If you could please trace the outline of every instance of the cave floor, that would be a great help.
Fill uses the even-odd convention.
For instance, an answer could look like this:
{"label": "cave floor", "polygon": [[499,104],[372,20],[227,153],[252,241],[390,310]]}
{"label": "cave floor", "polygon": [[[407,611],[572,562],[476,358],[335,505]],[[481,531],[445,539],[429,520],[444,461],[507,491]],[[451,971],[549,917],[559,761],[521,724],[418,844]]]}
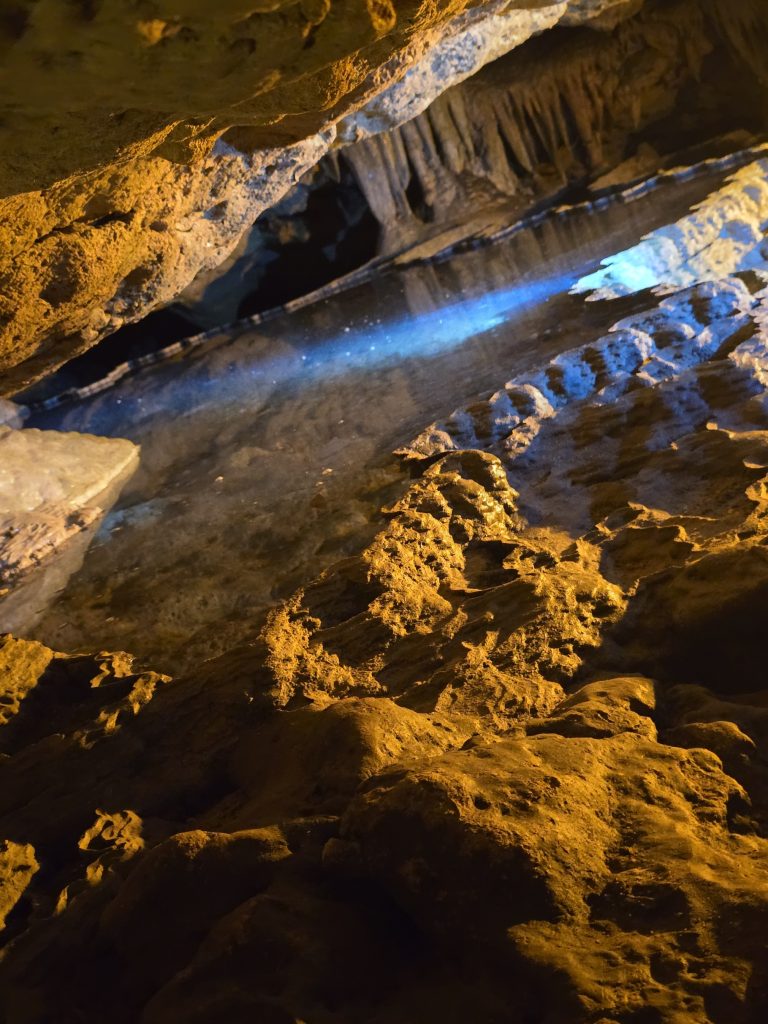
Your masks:
{"label": "cave floor", "polygon": [[628,205],[615,204],[598,213],[550,221],[503,242],[435,264],[395,271],[362,286],[231,338],[223,338],[188,359],[150,368],[92,399],[36,418],[34,426],[128,438],[141,445],[141,467],[103,523],[22,588],[4,613],[10,629],[61,650],[128,649],[154,668],[175,673],[255,636],[268,608],[337,559],[360,549],[380,527],[379,508],[405,488],[408,478],[391,452],[431,420],[604,331],[620,316],[642,306],[648,297],[589,304],[568,294],[570,286],[605,257],[636,243],[645,233],[680,216],[715,187],[722,176],[710,175],[687,184],[664,187]]}
{"label": "cave floor", "polygon": [[0,754],[0,913],[9,942],[0,959],[0,980],[15,1021],[268,1021],[277,1024],[509,1024],[758,1024],[768,1003],[765,931],[768,909],[768,734],[764,642],[768,597],[768,268],[763,226],[768,216],[768,159],[756,159],[722,181],[700,179],[591,216],[560,218],[494,247],[390,275],[139,373],[89,401],[31,421],[30,425],[125,438],[141,446],[139,468],[94,537],[84,531],[43,581],[12,592],[20,637],[0,636],[2,750]]}

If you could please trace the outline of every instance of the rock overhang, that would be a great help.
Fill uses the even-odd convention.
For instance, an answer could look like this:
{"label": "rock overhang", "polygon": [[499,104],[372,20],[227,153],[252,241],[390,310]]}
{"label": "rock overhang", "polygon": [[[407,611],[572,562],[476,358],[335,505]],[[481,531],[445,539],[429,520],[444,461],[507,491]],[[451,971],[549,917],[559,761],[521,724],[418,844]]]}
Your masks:
{"label": "rock overhang", "polygon": [[636,0],[611,0],[421,3],[362,0],[358,2],[246,3],[239,0],[213,5],[178,0],[129,7],[114,0],[70,4],[17,2],[0,22],[2,134],[5,138],[0,169],[0,369],[3,393],[11,393],[157,306],[172,300],[199,272],[220,264],[258,214],[271,206],[334,145],[392,127],[412,117],[440,92],[533,35],[559,23],[604,26],[637,9]]}

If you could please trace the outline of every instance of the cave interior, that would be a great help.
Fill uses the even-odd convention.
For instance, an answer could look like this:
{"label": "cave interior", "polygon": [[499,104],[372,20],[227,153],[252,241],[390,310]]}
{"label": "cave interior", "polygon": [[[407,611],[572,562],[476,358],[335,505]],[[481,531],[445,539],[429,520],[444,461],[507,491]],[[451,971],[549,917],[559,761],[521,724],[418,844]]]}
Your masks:
{"label": "cave interior", "polygon": [[16,0],[0,4],[0,750],[0,1024],[762,1024],[768,1013],[768,159],[768,5],[762,0],[219,0]]}

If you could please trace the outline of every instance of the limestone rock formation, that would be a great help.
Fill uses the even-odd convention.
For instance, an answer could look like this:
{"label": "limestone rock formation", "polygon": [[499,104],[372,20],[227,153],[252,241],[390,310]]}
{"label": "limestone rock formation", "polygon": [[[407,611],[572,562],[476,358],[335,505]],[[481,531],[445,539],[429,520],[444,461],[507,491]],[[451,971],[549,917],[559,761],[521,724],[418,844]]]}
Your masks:
{"label": "limestone rock formation", "polygon": [[631,1014],[653,1012],[660,1021],[721,1019],[719,1007],[757,1006],[767,984],[765,965],[732,940],[739,927],[760,927],[768,910],[764,897],[768,875],[763,839],[732,832],[733,807],[745,801],[744,794],[709,751],[668,747],[618,728],[614,736],[558,735],[557,725],[552,733],[480,746],[386,775],[351,804],[342,835],[359,846],[364,867],[391,889],[425,929],[480,945],[488,956],[507,966],[509,995],[531,1015],[545,1002],[548,1020],[631,1019]]}
{"label": "limestone rock formation", "polygon": [[443,225],[465,207],[475,208],[484,195],[524,198],[541,189],[555,191],[568,182],[612,165],[621,157],[628,138],[669,115],[689,84],[702,76],[704,62],[722,37],[721,27],[698,2],[667,5],[630,20],[618,30],[597,39],[576,33],[552,49],[548,36],[488,66],[466,82],[444,91],[427,109],[419,109],[401,125],[367,140],[361,131],[339,157],[351,164],[359,185],[382,228],[384,248],[401,246],[410,236],[424,231],[422,220]]}
{"label": "limestone rock formation", "polygon": [[0,168],[0,292],[0,369],[7,394],[181,291],[197,273],[221,262],[260,212],[274,204],[334,143],[338,123],[376,100],[376,117],[389,124],[412,114],[413,95],[431,96],[564,15],[587,22],[606,8],[617,11],[616,0],[543,4],[493,0],[476,6],[457,0],[438,5],[401,2],[265,3],[152,3],[135,10],[116,0],[83,4],[16,2],[0,20],[3,63],[1,97],[3,159]]}
{"label": "limestone rock formation", "polygon": [[27,573],[53,555],[74,536],[95,522],[111,504],[138,464],[138,446],[126,440],[30,429],[20,430],[0,425],[0,595]]}
{"label": "limestone rock formation", "polygon": [[[491,16],[435,49],[401,81],[336,126],[336,141],[326,156],[246,231],[223,263],[200,273],[177,300],[202,326],[213,327],[300,296],[372,259],[409,253],[423,259],[425,242],[466,238],[468,220],[475,220],[475,230],[517,218],[536,201],[543,202],[591,176],[598,188],[647,175],[667,165],[687,142],[735,125],[734,110],[743,130],[763,130],[766,90],[762,73],[752,68],[760,45],[748,34],[736,36],[717,5],[681,0],[673,4],[651,5],[609,32],[573,29],[551,33],[542,30],[562,14],[559,5]],[[466,79],[476,64],[512,47],[511,38],[531,40]],[[457,81],[434,100],[435,91]],[[374,236],[374,218],[380,224],[378,241]],[[630,13],[631,5],[613,9]]]}
{"label": "limestone rock formation", "polygon": [[673,292],[681,288],[704,281],[714,281],[735,273],[754,270],[768,275],[768,250],[762,228],[768,214],[768,159],[761,159],[741,169],[721,188],[696,207],[684,220],[654,232],[630,250],[608,257],[598,271],[581,279],[573,290],[578,293],[588,293],[593,300],[629,295],[649,288]]}
{"label": "limestone rock formation", "polygon": [[19,844],[6,840],[0,849],[0,926],[5,927],[9,916],[21,899],[32,877],[40,867],[36,860],[33,848],[27,844]]}
{"label": "limestone rock formation", "polygon": [[609,337],[569,354],[508,390],[546,411],[522,433],[498,395],[463,412],[441,434],[452,443],[409,451],[416,477],[385,510],[382,530],[364,550],[336,565],[275,609],[256,640],[173,680],[135,669],[127,656],[66,657],[25,641],[4,639],[0,767],[0,904],[6,915],[0,989],[8,1024],[42,1021],[316,1021],[383,1024],[529,1019],[562,1022],[758,1023],[768,999],[768,967],[762,938],[768,916],[768,815],[762,626],[768,585],[765,482],[768,466],[766,295],[738,277],[685,290],[621,321]]}

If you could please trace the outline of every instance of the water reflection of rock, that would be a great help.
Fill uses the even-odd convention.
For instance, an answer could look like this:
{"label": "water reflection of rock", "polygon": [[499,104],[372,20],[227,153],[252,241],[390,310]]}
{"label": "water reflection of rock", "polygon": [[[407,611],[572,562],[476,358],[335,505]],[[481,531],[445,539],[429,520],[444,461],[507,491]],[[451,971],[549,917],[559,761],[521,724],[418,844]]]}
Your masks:
{"label": "water reflection of rock", "polygon": [[[0,599],[0,631],[21,635],[27,634],[36,628],[50,606],[82,566],[88,549],[92,543],[99,525],[98,517],[94,516],[92,521],[77,529],[73,535],[65,538],[65,542],[40,565],[19,582]],[[103,514],[117,498],[123,485],[118,484],[111,495],[101,495],[99,514]]]}

